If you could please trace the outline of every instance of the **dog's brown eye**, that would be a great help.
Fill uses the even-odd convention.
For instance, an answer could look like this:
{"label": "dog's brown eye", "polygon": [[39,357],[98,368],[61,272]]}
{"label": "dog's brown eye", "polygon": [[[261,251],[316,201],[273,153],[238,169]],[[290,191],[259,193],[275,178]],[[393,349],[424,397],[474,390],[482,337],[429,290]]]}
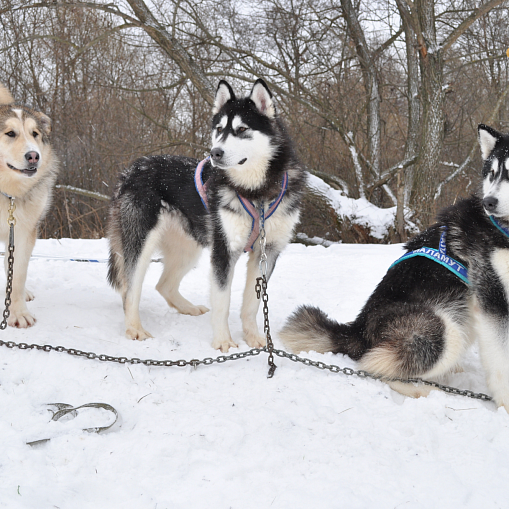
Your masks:
{"label": "dog's brown eye", "polygon": [[36,138],[38,138],[36,137],[40,134],[38,132],[34,131],[33,133],[33,137]]}
{"label": "dog's brown eye", "polygon": [[15,133],[14,131],[10,131],[5,134],[10,137],[15,137]]}
{"label": "dog's brown eye", "polygon": [[245,132],[248,129],[245,127],[239,127],[238,130],[239,133]]}
{"label": "dog's brown eye", "polygon": [[220,126],[217,127],[217,132],[220,133],[222,132],[223,128]]}

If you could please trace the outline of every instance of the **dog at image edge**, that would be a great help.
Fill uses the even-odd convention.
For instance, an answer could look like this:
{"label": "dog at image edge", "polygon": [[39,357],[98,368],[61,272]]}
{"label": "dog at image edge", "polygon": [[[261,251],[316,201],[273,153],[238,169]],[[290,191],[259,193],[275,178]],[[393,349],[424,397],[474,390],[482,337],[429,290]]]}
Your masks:
{"label": "dog at image edge", "polygon": [[[288,319],[280,334],[285,346],[294,352],[309,351],[343,353],[358,361],[360,368],[383,378],[420,378],[432,380],[455,370],[468,347],[477,339],[489,389],[497,405],[509,410],[509,136],[481,123],[478,128],[478,136],[483,160],[481,196],[473,196],[445,209],[438,215],[437,222],[405,244],[407,255],[391,266],[354,321],[343,324],[334,321],[316,307],[302,306]],[[416,386],[399,382],[389,382],[392,388],[403,394],[415,397],[427,395],[431,389],[427,386]],[[458,262],[465,268],[466,281],[444,265],[459,267]],[[415,252],[434,253],[432,260]],[[436,258],[443,260],[449,259],[445,264],[437,263]]]}
{"label": "dog at image edge", "polygon": [[[8,212],[10,201],[8,196],[15,197],[15,245],[11,301],[8,325],[24,328],[34,325],[35,319],[27,309],[26,302],[35,298],[25,287],[29,260],[36,240],[38,224],[47,211],[50,204],[53,186],[58,172],[58,161],[50,145],[51,120],[44,114],[16,103],[7,88],[0,84],[0,194],[0,238],[4,243],[7,251],[9,236]],[[7,271],[7,256],[5,256],[5,266]]]}
{"label": "dog at image edge", "polygon": [[171,307],[184,314],[199,315],[209,311],[204,305],[193,305],[180,294],[179,285],[186,273],[194,267],[204,246],[211,250],[211,317],[213,333],[213,347],[225,352],[231,347],[237,347],[231,336],[228,323],[232,279],[235,265],[243,252],[248,251],[247,276],[241,311],[244,339],[251,348],[265,345],[265,337],[259,333],[256,320],[259,303],[254,290],[259,271],[260,243],[257,239],[259,228],[259,205],[265,203],[266,254],[268,258],[267,277],[271,274],[279,254],[290,241],[299,218],[301,197],[305,184],[305,172],[298,161],[285,127],[277,114],[272,95],[264,81],[259,79],[254,84],[248,97],[237,98],[229,84],[222,80],[217,89],[213,108],[211,156],[203,161],[181,156],[158,156],[144,157],[136,161],[122,174],[111,204],[108,234],[110,240],[109,283],[122,294],[125,316],[125,328],[127,338],[142,340],[152,336],[141,326],[139,307],[143,279],[153,254],[157,250],[163,254],[163,271],[156,288]]}

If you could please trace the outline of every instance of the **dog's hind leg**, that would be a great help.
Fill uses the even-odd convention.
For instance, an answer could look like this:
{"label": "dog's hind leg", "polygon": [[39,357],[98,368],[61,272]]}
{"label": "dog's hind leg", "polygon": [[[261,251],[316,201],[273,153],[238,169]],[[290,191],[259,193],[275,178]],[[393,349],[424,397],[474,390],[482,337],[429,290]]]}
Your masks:
{"label": "dog's hind leg", "polygon": [[[244,291],[241,315],[244,337],[247,344],[252,348],[262,347],[266,345],[266,336],[259,333],[256,318],[260,303],[261,297],[258,299],[255,291],[256,279],[261,276],[259,265],[260,257],[260,251],[258,245],[255,252],[250,252],[247,267],[246,285]],[[269,279],[273,271],[279,253],[267,248],[267,280]]]}
{"label": "dog's hind leg", "polygon": [[[25,291],[25,286],[29,261],[36,239],[36,230],[34,229],[17,236],[16,240],[14,256],[13,277],[11,299],[10,314],[8,320],[8,325],[14,327],[25,328],[33,326],[36,320],[30,313],[26,306],[27,296],[33,295]],[[8,257],[5,257],[5,267],[7,272],[8,264]]]}
{"label": "dog's hind leg", "polygon": [[209,309],[202,305],[194,305],[182,296],[179,291],[179,285],[184,276],[194,267],[200,256],[202,251],[202,247],[179,227],[176,226],[171,228],[170,234],[163,234],[161,245],[163,256],[164,268],[161,276],[156,286],[157,291],[164,297],[168,305],[176,309],[179,313],[196,316],[206,313]]}
{"label": "dog's hind leg", "polygon": [[[422,378],[426,380],[434,380],[453,371],[472,341],[471,324],[466,309],[446,310],[408,305],[402,307],[400,313],[387,314],[386,323],[378,323],[376,327],[376,335],[387,339],[368,351],[359,362],[361,369],[384,378]],[[416,397],[427,396],[434,388],[426,385],[416,385],[387,380],[391,388],[407,396]]]}
{"label": "dog's hind leg", "polygon": [[135,340],[144,340],[153,336],[142,327],[139,312],[139,307],[143,282],[148,267],[151,261],[152,255],[156,248],[159,241],[160,232],[155,228],[148,236],[139,255],[134,262],[128,261],[125,268],[127,283],[125,292],[123,295],[123,300],[125,316],[125,321],[126,337]]}
{"label": "dog's hind leg", "polygon": [[430,394],[432,390],[439,390],[432,386],[421,384],[415,385],[411,383],[396,381],[392,381],[387,383],[391,389],[405,396],[415,398],[426,397]]}

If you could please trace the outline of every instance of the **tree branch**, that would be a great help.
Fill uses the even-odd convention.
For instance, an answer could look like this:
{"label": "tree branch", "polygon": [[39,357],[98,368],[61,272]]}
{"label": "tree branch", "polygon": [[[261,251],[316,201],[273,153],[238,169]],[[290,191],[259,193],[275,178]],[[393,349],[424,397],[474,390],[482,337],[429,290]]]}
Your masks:
{"label": "tree branch", "polygon": [[469,16],[455,29],[449,35],[442,43],[442,49],[445,53],[463,33],[476,21],[481,17],[505,1],[506,0],[491,0],[486,3],[473,11],[471,15]]}
{"label": "tree branch", "polygon": [[403,32],[403,25],[401,25],[397,32],[386,41],[379,47],[374,51],[372,56],[375,61],[388,47],[392,45]]}
{"label": "tree branch", "polygon": [[97,199],[103,201],[110,201],[111,197],[97,192],[85,190],[83,189],[68,185],[64,185],[58,184],[54,188],[67,191],[87,197]]}
{"label": "tree branch", "polygon": [[[476,138],[467,157],[462,164],[458,166],[458,168],[445,179],[440,183],[435,193],[434,197],[435,201],[441,194],[443,187],[462,173],[466,167],[471,161],[473,158],[475,153],[478,149],[478,142]],[[509,84],[508,84],[499,98],[490,116],[486,122],[487,124],[491,124],[494,120],[501,106],[504,102],[509,93]]]}
{"label": "tree branch", "polygon": [[390,181],[400,169],[404,169],[410,166],[416,162],[419,156],[415,155],[414,156],[399,163],[398,163],[386,171],[382,177],[377,181],[367,186],[367,189],[370,193],[376,188],[384,185]]}

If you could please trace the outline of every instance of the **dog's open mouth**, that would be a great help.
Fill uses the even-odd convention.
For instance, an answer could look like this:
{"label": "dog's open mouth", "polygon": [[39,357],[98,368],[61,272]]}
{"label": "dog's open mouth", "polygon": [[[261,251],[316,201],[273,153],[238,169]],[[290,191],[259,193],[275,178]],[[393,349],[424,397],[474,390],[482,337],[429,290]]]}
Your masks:
{"label": "dog's open mouth", "polygon": [[29,177],[31,177],[36,174],[38,168],[32,167],[22,169],[18,169],[8,163],[7,162],[7,166],[11,169],[21,173]]}
{"label": "dog's open mouth", "polygon": [[[218,161],[211,160],[211,163],[213,167],[221,169],[226,170],[233,167],[234,166],[221,164],[221,162],[216,162]],[[243,165],[247,160],[247,158],[243,158],[236,164],[239,165]]]}

